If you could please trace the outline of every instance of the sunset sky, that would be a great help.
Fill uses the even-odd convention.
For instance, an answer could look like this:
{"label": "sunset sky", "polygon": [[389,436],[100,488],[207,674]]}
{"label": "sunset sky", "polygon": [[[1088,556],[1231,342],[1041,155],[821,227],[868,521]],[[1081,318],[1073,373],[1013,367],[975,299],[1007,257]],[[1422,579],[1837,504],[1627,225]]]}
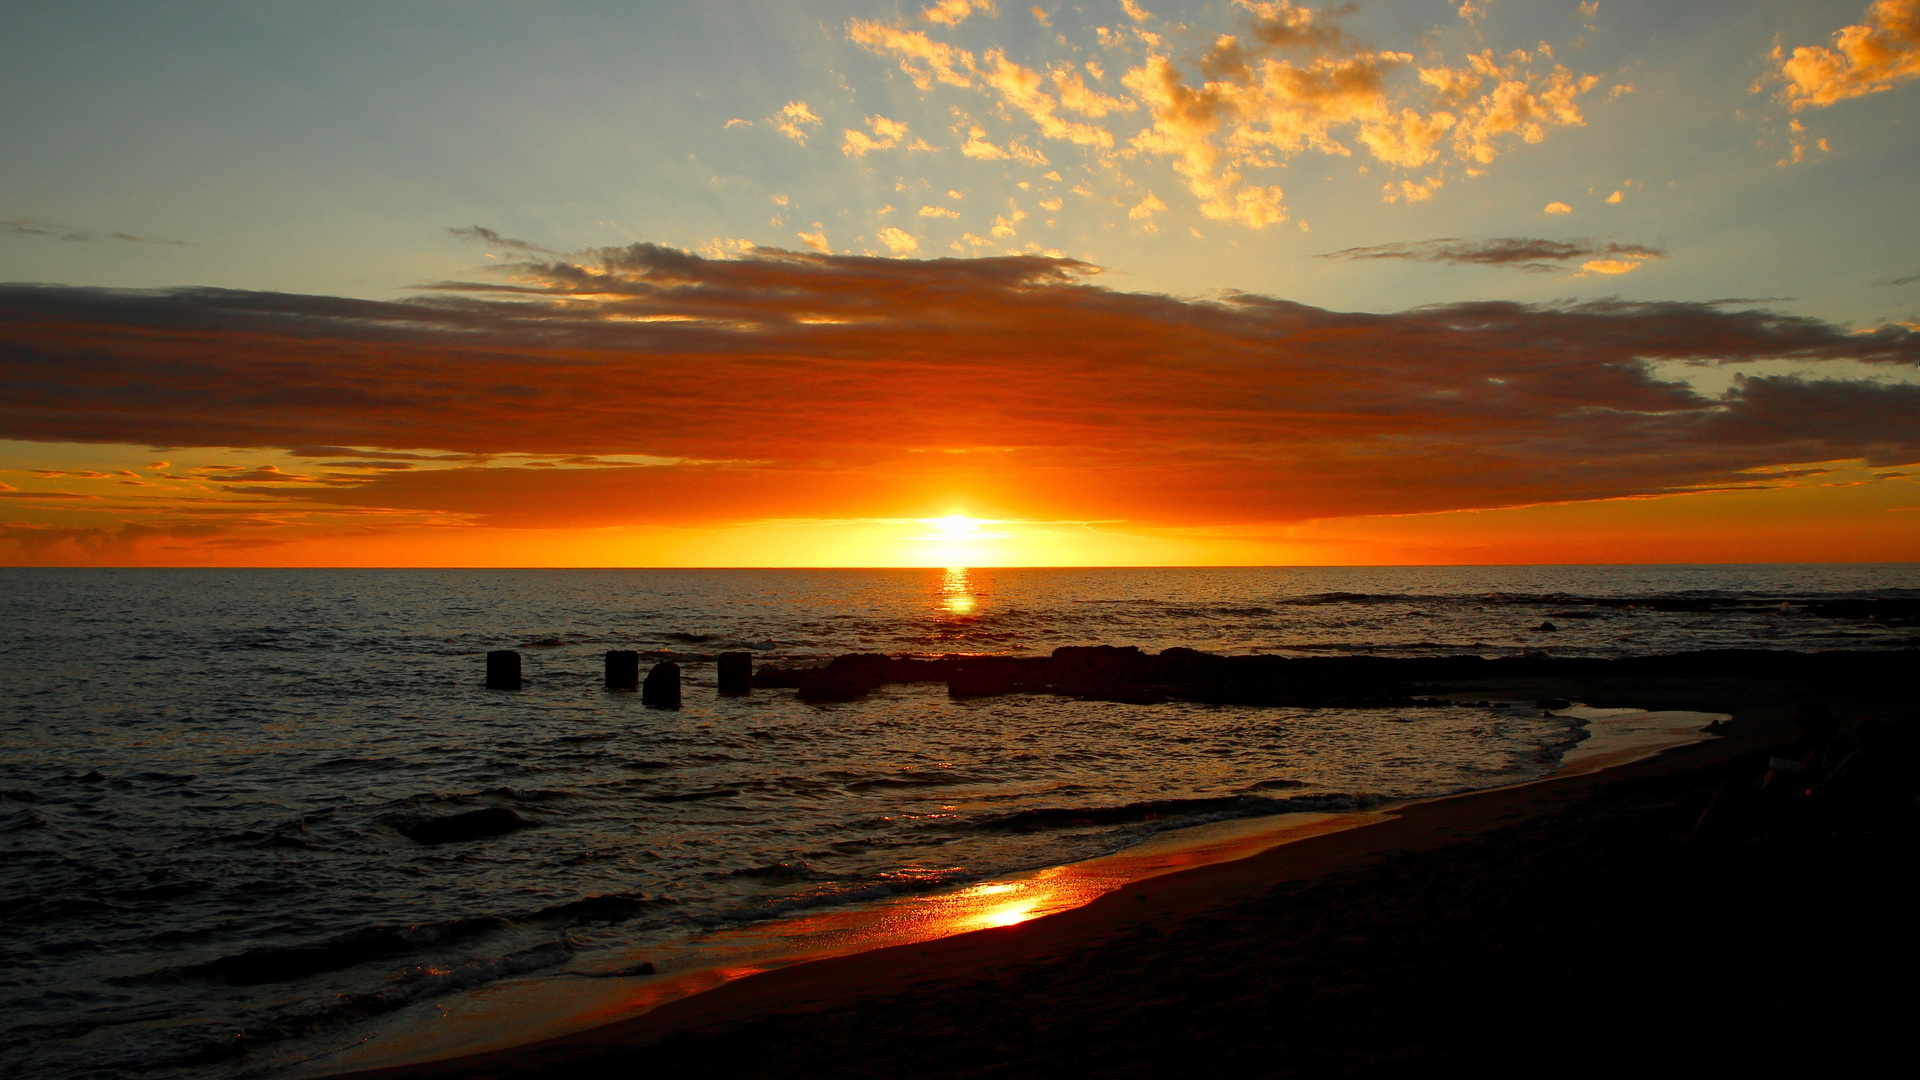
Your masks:
{"label": "sunset sky", "polygon": [[1717,4],[1421,0],[1310,8],[1270,2],[540,3],[67,3],[11,6],[0,61],[0,564],[191,565],[966,565],[1832,561],[1920,559],[1920,0]]}

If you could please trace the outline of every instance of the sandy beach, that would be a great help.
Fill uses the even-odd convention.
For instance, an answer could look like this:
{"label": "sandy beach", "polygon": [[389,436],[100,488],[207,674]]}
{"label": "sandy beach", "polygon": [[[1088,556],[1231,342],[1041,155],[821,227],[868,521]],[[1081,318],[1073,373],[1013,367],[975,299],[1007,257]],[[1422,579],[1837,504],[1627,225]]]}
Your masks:
{"label": "sandy beach", "polygon": [[1681,843],[1724,782],[1750,777],[1798,733],[1789,719],[1802,700],[1818,700],[1847,722],[1901,715],[1897,686],[1670,679],[1449,686],[1457,696],[1561,696],[1594,705],[1728,712],[1723,735],[1649,756],[1647,746],[1587,757],[1541,782],[1424,802],[1244,858],[1164,874],[1031,921],[766,970],[589,1030],[483,1054],[350,1074],[367,1078],[649,1074],[679,1076],[969,1076],[1410,1073],[1435,1067],[1597,1069],[1684,1061],[1777,1069],[1791,1060],[1831,1064],[1872,1052],[1911,1014],[1910,995],[1886,992],[1877,973],[1903,968],[1915,943],[1903,900],[1913,816],[1834,834],[1769,835],[1731,844]]}

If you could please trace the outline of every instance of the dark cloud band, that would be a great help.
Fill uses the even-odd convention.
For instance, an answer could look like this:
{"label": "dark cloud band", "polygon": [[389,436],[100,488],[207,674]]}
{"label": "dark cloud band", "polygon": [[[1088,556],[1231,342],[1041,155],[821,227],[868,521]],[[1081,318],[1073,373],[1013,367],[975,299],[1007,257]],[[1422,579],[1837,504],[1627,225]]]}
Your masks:
{"label": "dark cloud band", "polygon": [[[315,457],[436,462],[436,468],[367,471],[314,486],[273,485],[285,498],[478,514],[486,520],[531,525],[887,514],[940,491],[990,493],[1008,510],[1048,519],[1123,518],[1169,522],[1274,521],[1648,494],[1749,480],[1752,468],[1861,457],[1878,466],[1920,462],[1920,385],[1820,377],[1821,363],[1847,360],[1907,371],[1920,362],[1920,334],[1895,326],[1862,333],[1793,315],[1692,303],[1456,304],[1388,314],[1335,312],[1246,293],[1192,301],[1097,287],[1090,264],[1036,257],[915,261],[767,251],[723,261],[643,244],[517,264],[508,280],[449,283],[404,303],[220,290],[125,291],[36,286],[0,286],[0,436],[27,440],[288,448]],[[1708,396],[1656,374],[1664,362],[1726,363],[1800,360],[1803,374],[1739,377],[1726,395]],[[484,464],[507,454],[667,461],[563,471]]]}

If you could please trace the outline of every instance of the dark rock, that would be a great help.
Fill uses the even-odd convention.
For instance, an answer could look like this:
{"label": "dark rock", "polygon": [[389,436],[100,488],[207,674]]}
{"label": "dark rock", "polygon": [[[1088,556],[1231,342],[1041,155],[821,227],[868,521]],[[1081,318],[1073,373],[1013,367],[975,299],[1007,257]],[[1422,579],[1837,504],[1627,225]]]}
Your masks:
{"label": "dark rock", "polygon": [[1536,707],[1546,711],[1556,711],[1571,707],[1572,702],[1567,699],[1555,697],[1544,697],[1536,701]]}
{"label": "dark rock", "polygon": [[946,670],[936,664],[903,658],[897,659],[881,654],[847,654],[836,658],[825,667],[811,670],[802,675],[797,688],[801,700],[817,704],[851,701],[863,697],[875,688],[890,683],[937,681],[946,678]]}
{"label": "dark rock", "polygon": [[681,706],[681,672],[678,665],[670,661],[664,661],[653,666],[646,676],[642,689],[643,704],[650,708],[678,710]]}
{"label": "dark rock", "polygon": [[507,650],[488,651],[487,657],[486,686],[491,689],[502,689],[517,690],[522,687],[522,677],[521,656],[517,651]]}
{"label": "dark rock", "polygon": [[1013,693],[1040,693],[1049,691],[1053,672],[1051,661],[1034,658],[948,656],[941,663],[946,669],[949,695],[954,701]]}
{"label": "dark rock", "polygon": [[638,652],[630,650],[617,650],[605,652],[605,684],[608,689],[629,691],[637,689],[640,681]]}
{"label": "dark rock", "polygon": [[740,695],[749,693],[753,684],[753,669],[751,653],[743,651],[720,653],[717,659],[717,679],[718,693],[725,695]]}
{"label": "dark rock", "polygon": [[592,922],[614,923],[626,920],[655,906],[657,902],[650,900],[642,893],[618,893],[592,896],[542,909],[525,917],[525,921],[546,922],[566,921],[571,923]]}
{"label": "dark rock", "polygon": [[1475,655],[1393,658],[1369,656],[1322,657],[1220,656],[1178,647],[1149,656],[1133,648],[1064,648],[1047,657],[944,657],[939,660],[893,658],[878,654],[849,654],[823,667],[761,667],[752,674],[755,687],[796,687],[804,701],[851,701],[889,683],[945,681],[954,700],[1010,693],[1057,693],[1088,699],[1145,703],[1174,699],[1209,704],[1302,707],[1446,707],[1446,699],[1424,695],[1423,688],[1437,683],[1538,678],[1753,678],[1848,684],[1867,696],[1895,698],[1905,696],[1920,650],[1898,650],[1810,653],[1763,650],[1714,650],[1623,658],[1552,657],[1545,649],[1528,649],[1520,656],[1494,659]]}
{"label": "dark rock", "polygon": [[532,824],[503,806],[489,808],[443,817],[427,819],[396,819],[390,822],[397,831],[419,843],[433,845],[474,840],[509,833]]}
{"label": "dark rock", "polygon": [[752,672],[751,684],[754,689],[789,689],[798,687],[802,678],[817,668],[789,665],[760,666]]}
{"label": "dark rock", "polygon": [[1544,621],[1535,628],[1539,631],[1552,632],[1557,631],[1557,627],[1552,621]]}

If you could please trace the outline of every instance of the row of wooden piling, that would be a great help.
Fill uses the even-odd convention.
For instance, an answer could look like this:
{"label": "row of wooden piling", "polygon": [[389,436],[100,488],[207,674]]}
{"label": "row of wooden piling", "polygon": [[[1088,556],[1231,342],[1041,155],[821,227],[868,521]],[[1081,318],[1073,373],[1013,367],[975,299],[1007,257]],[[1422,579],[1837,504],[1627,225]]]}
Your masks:
{"label": "row of wooden piling", "polygon": [[[633,650],[613,650],[605,653],[605,684],[609,690],[641,692],[643,706],[675,710],[681,707],[681,672],[678,664],[668,660],[655,664],[642,680],[640,673],[640,654]],[[718,693],[727,696],[744,695],[751,691],[752,657],[748,652],[728,652],[718,655]],[[521,655],[514,650],[498,650],[487,653],[486,686],[491,689],[519,690],[523,684]]]}

